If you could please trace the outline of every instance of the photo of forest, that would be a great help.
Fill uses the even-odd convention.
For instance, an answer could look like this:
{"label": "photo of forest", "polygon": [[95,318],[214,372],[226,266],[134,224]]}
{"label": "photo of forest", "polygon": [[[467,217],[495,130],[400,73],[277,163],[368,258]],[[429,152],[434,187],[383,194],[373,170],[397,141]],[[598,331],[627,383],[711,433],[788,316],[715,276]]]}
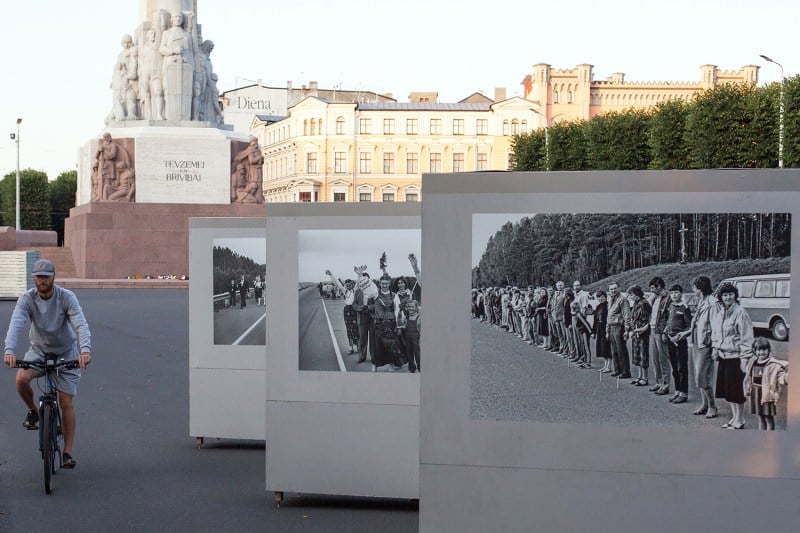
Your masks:
{"label": "photo of forest", "polygon": [[506,285],[519,286],[554,284],[558,279],[579,279],[586,285],[605,278],[640,268],[671,263],[679,264],[786,258],[771,267],[769,262],[755,262],[748,266],[737,274],[766,274],[772,268],[787,269],[790,252],[791,216],[785,213],[609,214],[575,214],[558,213],[525,216],[515,223],[508,221],[489,239],[479,263],[474,265],[472,277],[473,287]]}
{"label": "photo of forest", "polygon": [[792,218],[790,213],[606,213],[472,214],[470,417],[476,419],[521,421],[672,425],[719,430],[786,428],[788,387]]}

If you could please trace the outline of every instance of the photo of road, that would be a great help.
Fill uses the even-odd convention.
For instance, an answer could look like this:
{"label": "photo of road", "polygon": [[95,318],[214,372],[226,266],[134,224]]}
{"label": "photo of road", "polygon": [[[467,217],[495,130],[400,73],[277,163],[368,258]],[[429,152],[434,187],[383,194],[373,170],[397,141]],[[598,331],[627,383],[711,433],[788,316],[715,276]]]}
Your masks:
{"label": "photo of road", "polygon": [[787,213],[606,214],[582,213],[473,215],[471,314],[471,418],[523,421],[670,425],[715,429],[786,429],[790,342],[790,269],[791,215]]}
{"label": "photo of road", "polygon": [[214,238],[213,261],[213,289],[212,302],[214,314],[214,345],[266,345],[266,304],[264,295],[266,268],[266,240],[262,238]]}
{"label": "photo of road", "polygon": [[[348,230],[305,230],[299,232],[298,290],[299,306],[299,369],[311,371],[357,371],[414,373],[419,370],[419,321],[422,306],[419,256],[421,245],[420,229]],[[414,303],[407,310],[406,303],[410,300]]]}

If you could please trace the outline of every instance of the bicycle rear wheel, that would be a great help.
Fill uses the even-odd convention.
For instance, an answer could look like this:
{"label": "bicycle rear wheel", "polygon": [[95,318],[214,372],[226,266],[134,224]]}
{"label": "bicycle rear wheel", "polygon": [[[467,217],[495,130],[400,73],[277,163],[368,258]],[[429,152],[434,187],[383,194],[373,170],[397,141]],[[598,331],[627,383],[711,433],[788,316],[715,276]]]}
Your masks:
{"label": "bicycle rear wheel", "polygon": [[42,454],[44,466],[44,478],[45,490],[47,494],[51,493],[53,488],[52,479],[55,468],[55,418],[53,405],[49,403],[45,403],[42,407],[41,420],[42,442]]}

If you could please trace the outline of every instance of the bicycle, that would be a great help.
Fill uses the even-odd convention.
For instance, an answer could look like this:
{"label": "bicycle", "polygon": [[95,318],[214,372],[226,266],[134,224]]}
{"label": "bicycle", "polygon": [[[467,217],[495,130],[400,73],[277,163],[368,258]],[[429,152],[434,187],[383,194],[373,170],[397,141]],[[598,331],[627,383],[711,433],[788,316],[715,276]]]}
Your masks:
{"label": "bicycle", "polygon": [[62,451],[63,437],[61,425],[61,415],[57,391],[53,383],[52,376],[58,373],[60,368],[73,369],[80,367],[76,360],[67,361],[62,358],[58,358],[57,354],[45,354],[45,362],[25,361],[18,360],[13,368],[31,369],[41,372],[45,380],[45,387],[43,393],[39,398],[39,448],[41,452],[44,465],[44,482],[46,494],[52,493],[53,487],[52,478],[56,471],[56,456],[58,456],[58,468],[63,467],[63,458]]}

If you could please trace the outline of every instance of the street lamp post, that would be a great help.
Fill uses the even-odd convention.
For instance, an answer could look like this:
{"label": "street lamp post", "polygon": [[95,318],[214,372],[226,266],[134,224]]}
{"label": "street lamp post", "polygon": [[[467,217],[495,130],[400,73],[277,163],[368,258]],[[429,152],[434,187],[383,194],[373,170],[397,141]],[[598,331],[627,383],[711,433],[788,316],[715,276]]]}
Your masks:
{"label": "street lamp post", "polygon": [[20,125],[22,121],[22,118],[16,119],[17,129],[15,141],[16,143],[16,188],[16,229],[18,232],[21,228],[20,201],[20,129]]}
{"label": "street lamp post", "polygon": [[779,168],[783,168],[784,121],[784,67],[778,62],[765,55],[761,54],[760,57],[766,61],[775,64],[779,66],[781,73],[781,77],[779,99],[779,147],[778,164]]}

